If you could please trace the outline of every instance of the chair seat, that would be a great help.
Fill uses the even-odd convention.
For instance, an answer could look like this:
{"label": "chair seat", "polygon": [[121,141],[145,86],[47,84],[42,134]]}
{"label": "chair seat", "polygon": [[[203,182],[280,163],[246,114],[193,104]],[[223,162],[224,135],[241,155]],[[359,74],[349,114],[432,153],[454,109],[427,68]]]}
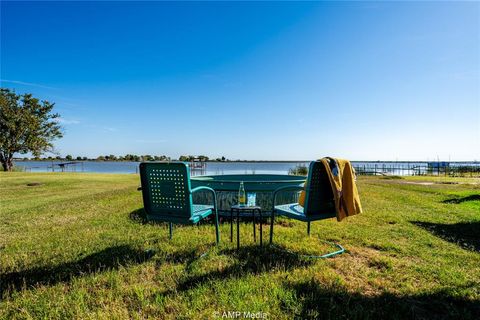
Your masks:
{"label": "chair seat", "polygon": [[197,223],[204,218],[208,216],[213,212],[212,210],[214,207],[210,205],[206,205],[194,204],[192,206],[192,215],[190,219],[190,220],[193,224]]}
{"label": "chair seat", "polygon": [[327,214],[323,213],[319,214],[313,214],[305,215],[304,208],[297,203],[292,203],[288,204],[280,205],[275,206],[275,214],[286,216],[290,218],[306,222],[319,220],[331,218],[336,216],[335,212]]}

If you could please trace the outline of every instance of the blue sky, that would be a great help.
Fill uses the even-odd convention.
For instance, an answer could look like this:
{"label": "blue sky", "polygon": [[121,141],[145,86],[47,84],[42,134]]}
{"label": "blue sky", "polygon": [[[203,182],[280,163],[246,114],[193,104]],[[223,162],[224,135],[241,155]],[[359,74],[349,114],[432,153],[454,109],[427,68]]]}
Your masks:
{"label": "blue sky", "polygon": [[55,143],[60,154],[95,156],[102,154],[163,154],[176,157],[182,154],[204,154],[212,157],[225,156],[231,159],[299,160],[333,156],[357,160],[480,160],[480,4],[473,2],[405,2],[401,3],[357,2],[178,3],[166,2],[11,2],[1,1],[1,86],[15,89],[17,93],[30,92],[40,98],[55,102],[65,129],[65,137]]}

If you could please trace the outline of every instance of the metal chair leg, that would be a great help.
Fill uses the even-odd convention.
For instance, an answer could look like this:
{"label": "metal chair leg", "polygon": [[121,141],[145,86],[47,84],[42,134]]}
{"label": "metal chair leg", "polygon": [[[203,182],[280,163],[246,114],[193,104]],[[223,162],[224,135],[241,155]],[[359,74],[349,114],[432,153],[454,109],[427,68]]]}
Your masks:
{"label": "metal chair leg", "polygon": [[173,227],[173,224],[171,223],[169,223],[169,239],[172,239],[173,229],[172,231]]}
{"label": "metal chair leg", "polygon": [[218,245],[220,241],[219,225],[218,212],[216,206],[215,209],[215,220],[216,236],[216,245]]}
{"label": "metal chair leg", "polygon": [[241,211],[237,210],[237,250],[239,250],[240,246],[240,231],[239,216],[239,212]]}
{"label": "metal chair leg", "polygon": [[231,233],[230,234],[230,239],[232,243],[233,241],[233,210],[231,210],[230,213],[230,229]]}
{"label": "metal chair leg", "polygon": [[263,237],[262,222],[263,218],[262,216],[262,212],[263,211],[259,210],[260,220],[260,246],[264,245],[263,244]]}
{"label": "metal chair leg", "polygon": [[308,236],[310,236],[311,224],[309,221],[307,224],[307,232]]}
{"label": "metal chair leg", "polygon": [[272,244],[273,240],[273,234],[274,218],[274,209],[271,214],[270,223],[270,244]]}
{"label": "metal chair leg", "polygon": [[256,224],[255,217],[255,210],[252,210],[253,222],[253,228],[254,242],[256,242],[256,227],[255,222]]}

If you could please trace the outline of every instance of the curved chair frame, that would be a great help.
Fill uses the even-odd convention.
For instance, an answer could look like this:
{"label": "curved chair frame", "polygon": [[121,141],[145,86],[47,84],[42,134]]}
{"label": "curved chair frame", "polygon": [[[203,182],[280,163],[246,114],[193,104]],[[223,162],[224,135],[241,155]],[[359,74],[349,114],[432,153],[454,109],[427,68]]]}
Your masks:
{"label": "curved chair frame", "polygon": [[[309,183],[311,180],[315,162],[311,162],[309,173],[307,180],[306,195],[305,204],[306,208],[301,207],[298,203],[288,205],[289,207],[285,208],[285,206],[276,206],[277,195],[282,192],[289,191],[301,191],[305,188],[297,185],[286,186],[276,189],[273,194],[273,202],[270,220],[270,245],[273,245],[274,223],[275,214],[279,215],[283,215],[296,220],[307,222],[307,233],[310,237],[311,229],[311,222],[325,219],[335,217],[335,213],[327,214],[321,213],[317,214],[308,208],[309,200]],[[302,257],[311,258],[327,258],[335,256],[344,252],[345,250],[341,245],[330,242],[325,242],[337,247],[338,250],[324,254],[318,255],[301,255]],[[289,253],[296,254],[288,250],[284,250]]]}
{"label": "curved chair frame", "polygon": [[[168,222],[169,226],[169,238],[172,239],[174,223],[189,225],[194,225],[212,214],[215,214],[216,244],[218,245],[220,241],[219,224],[216,192],[211,188],[204,186],[197,187],[192,190],[190,182],[190,172],[187,164],[180,162],[172,162],[166,163],[156,162],[140,163],[141,188],[146,216],[148,221],[159,221]],[[199,205],[193,204],[192,198],[192,194],[199,191],[207,191],[213,194],[213,205]]]}

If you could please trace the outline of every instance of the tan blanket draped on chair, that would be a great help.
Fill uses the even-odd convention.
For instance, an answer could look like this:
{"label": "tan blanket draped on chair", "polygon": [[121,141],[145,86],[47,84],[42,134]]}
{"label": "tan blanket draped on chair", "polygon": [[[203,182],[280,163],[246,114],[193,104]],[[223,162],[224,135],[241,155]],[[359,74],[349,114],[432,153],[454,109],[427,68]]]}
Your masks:
{"label": "tan blanket draped on chair", "polygon": [[[362,208],[355,180],[355,172],[349,160],[332,158],[323,158],[320,160],[323,164],[327,172],[334,196],[337,220],[340,221],[346,217],[362,213]],[[305,190],[303,190],[299,199],[299,204],[304,207],[305,199]],[[335,165],[331,166],[331,161],[335,161]]]}

